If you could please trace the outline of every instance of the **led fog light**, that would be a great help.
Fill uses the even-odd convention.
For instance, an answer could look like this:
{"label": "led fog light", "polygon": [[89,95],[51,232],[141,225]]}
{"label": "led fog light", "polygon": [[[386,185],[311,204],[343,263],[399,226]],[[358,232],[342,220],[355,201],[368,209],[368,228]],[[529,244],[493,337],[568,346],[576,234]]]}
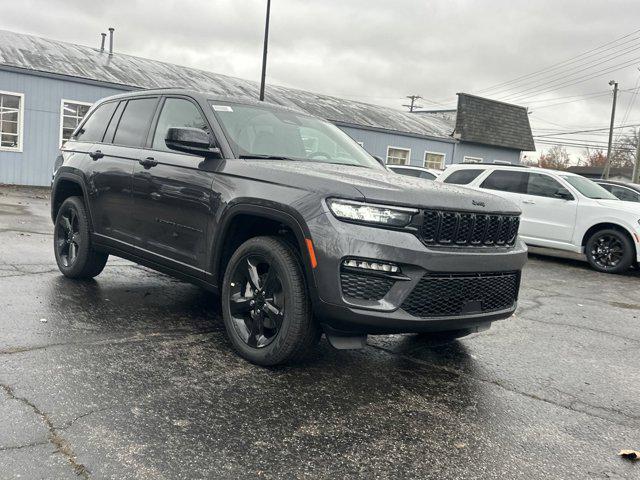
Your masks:
{"label": "led fog light", "polygon": [[399,272],[399,267],[394,264],[369,261],[352,259],[348,259],[343,261],[343,266],[347,267],[358,268],[368,270],[384,272],[391,273],[395,273]]}

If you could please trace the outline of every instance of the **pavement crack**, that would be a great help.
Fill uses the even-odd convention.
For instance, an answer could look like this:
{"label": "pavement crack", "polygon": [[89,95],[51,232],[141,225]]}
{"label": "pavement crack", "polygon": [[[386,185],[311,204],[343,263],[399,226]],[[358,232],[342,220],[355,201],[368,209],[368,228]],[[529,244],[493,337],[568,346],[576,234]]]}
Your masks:
{"label": "pavement crack", "polygon": [[[523,391],[499,381],[475,376],[459,369],[436,364],[415,358],[405,354],[395,352],[386,348],[368,343],[368,346],[386,353],[420,365],[425,366],[446,372],[461,377],[467,378],[473,381],[496,386],[506,391],[555,406],[567,410],[603,420],[620,425],[627,425],[629,420],[635,424],[640,423],[640,417],[634,416],[617,410],[604,407],[597,407],[581,402],[572,401],[568,405],[531,393]],[[588,408],[590,409],[579,408],[578,403]],[[594,410],[605,413],[603,414],[597,414]],[[620,421],[620,417],[624,418],[627,421]]]}
{"label": "pavement crack", "polygon": [[41,441],[33,442],[26,444],[11,446],[0,446],[0,451],[10,451],[23,449],[27,448],[31,448],[37,446],[50,444],[49,443],[48,439],[47,441]]}
{"label": "pavement crack", "polygon": [[519,313],[518,318],[528,321],[544,324],[550,325],[563,326],[576,329],[588,331],[596,333],[610,336],[621,339],[626,341],[630,341],[636,343],[640,343],[640,339],[637,339],[632,337],[621,335],[603,330],[585,326],[561,322],[554,322],[531,318],[523,316]]}
{"label": "pavement crack", "polygon": [[77,476],[86,479],[90,479],[89,470],[84,465],[78,462],[75,454],[69,442],[60,435],[59,430],[53,423],[49,415],[38,407],[32,402],[25,397],[21,397],[16,394],[11,386],[4,384],[0,384],[2,388],[10,398],[19,402],[30,408],[43,422],[47,428],[48,432],[48,441],[56,448],[56,452],[65,457],[73,469]]}

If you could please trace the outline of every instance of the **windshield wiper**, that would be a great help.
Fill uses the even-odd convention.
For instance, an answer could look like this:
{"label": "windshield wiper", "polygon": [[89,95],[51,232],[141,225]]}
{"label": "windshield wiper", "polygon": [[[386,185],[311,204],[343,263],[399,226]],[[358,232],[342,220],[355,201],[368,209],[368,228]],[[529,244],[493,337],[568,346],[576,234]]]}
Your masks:
{"label": "windshield wiper", "polygon": [[263,159],[278,160],[299,161],[304,160],[298,158],[276,155],[271,155],[251,154],[247,154],[245,155],[239,155],[239,159]]}

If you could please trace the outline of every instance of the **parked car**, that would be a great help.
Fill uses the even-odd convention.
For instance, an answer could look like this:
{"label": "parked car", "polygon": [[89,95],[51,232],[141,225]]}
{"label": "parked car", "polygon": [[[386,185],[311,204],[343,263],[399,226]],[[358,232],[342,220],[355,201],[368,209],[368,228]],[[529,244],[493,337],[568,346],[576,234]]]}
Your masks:
{"label": "parked car", "polygon": [[430,169],[423,167],[413,166],[387,165],[387,168],[393,172],[398,174],[430,180],[434,180],[441,172],[440,170]]}
{"label": "parked car", "polygon": [[640,184],[630,183],[600,179],[596,179],[595,182],[621,200],[631,202],[640,203]]}
{"label": "parked car", "polygon": [[451,166],[436,180],[441,183],[462,185],[475,190],[496,193],[518,204],[522,210],[520,235],[528,245],[556,249],[585,254],[592,267],[600,272],[617,273],[623,272],[640,259],[638,244],[640,240],[640,205],[623,202],[594,182],[584,177],[572,173],[536,168],[476,164]]}
{"label": "parked car", "polygon": [[103,270],[109,254],[122,257],[202,286],[221,296],[222,316],[231,344],[242,357],[261,365],[275,365],[295,359],[310,349],[324,332],[332,345],[340,349],[363,346],[367,335],[400,332],[447,332],[451,339],[487,328],[492,321],[509,317],[516,308],[521,270],[526,259],[526,246],[517,237],[520,209],[500,197],[391,173],[336,126],[300,111],[259,102],[233,100],[181,89],[166,89],[123,94],[105,99],[92,108],[62,150],[62,163],[56,167],[52,188],[51,212],[54,223],[54,253],[60,271],[69,278],[95,277]]}

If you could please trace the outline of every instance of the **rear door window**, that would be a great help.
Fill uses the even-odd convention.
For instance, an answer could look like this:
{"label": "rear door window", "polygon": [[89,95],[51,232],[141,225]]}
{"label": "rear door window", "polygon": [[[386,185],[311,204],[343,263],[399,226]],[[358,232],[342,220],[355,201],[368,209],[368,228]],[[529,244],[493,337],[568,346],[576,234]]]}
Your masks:
{"label": "rear door window", "polygon": [[483,182],[479,187],[483,188],[513,193],[519,193],[523,194],[527,193],[527,186],[529,173],[516,171],[504,170],[494,170]]}
{"label": "rear door window", "polygon": [[420,173],[422,173],[418,170],[399,168],[391,168],[391,170],[398,174],[414,177],[420,177]]}
{"label": "rear door window", "polygon": [[444,183],[454,184],[461,185],[466,185],[470,183],[478,177],[484,170],[482,169],[462,169],[454,172],[443,180]]}
{"label": "rear door window", "polygon": [[640,202],[640,195],[636,192],[632,191],[632,190],[625,187],[616,186],[612,184],[610,192],[622,201]]}
{"label": "rear door window", "polygon": [[128,101],[117,127],[113,141],[114,144],[118,145],[136,147],[141,147],[145,145],[152,118],[155,112],[157,101],[157,97],[150,98],[134,99]]}
{"label": "rear door window", "polygon": [[96,108],[78,131],[74,137],[77,140],[85,142],[102,142],[105,131],[118,104],[118,102],[109,102],[101,105]]}

